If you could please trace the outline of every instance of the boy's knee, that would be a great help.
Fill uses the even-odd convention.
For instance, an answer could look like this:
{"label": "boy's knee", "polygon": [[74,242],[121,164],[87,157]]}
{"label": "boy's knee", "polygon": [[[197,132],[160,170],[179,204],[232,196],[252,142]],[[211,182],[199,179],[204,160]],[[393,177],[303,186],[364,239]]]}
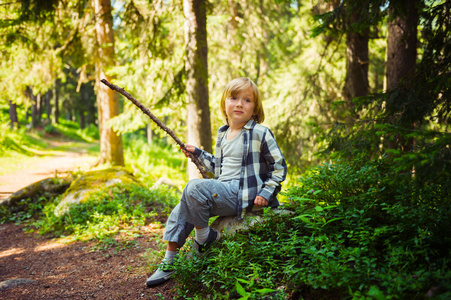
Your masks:
{"label": "boy's knee", "polygon": [[185,193],[190,196],[196,194],[200,192],[198,191],[203,189],[200,187],[206,183],[205,180],[201,179],[193,179],[188,182],[185,188]]}
{"label": "boy's knee", "polygon": [[200,179],[194,179],[190,181],[189,181],[185,188],[184,193],[184,197],[182,197],[182,201],[191,202],[195,202],[199,204],[202,204],[207,202],[208,200],[208,196],[206,192],[208,190],[205,185],[207,184],[206,180]]}

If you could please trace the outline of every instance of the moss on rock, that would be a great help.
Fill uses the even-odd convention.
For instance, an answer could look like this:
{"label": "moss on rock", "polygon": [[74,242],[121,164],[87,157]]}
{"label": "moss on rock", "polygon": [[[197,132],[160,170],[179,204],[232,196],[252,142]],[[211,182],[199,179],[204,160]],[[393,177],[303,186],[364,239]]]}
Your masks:
{"label": "moss on rock", "polygon": [[81,177],[72,183],[62,197],[61,201],[54,210],[55,215],[60,216],[68,212],[71,205],[76,205],[89,199],[89,195],[94,192],[100,190],[105,187],[120,183],[125,184],[132,184],[140,186],[144,186],[133,175],[131,172],[124,168],[118,167],[108,168],[108,169],[92,171],[84,173]]}
{"label": "moss on rock", "polygon": [[32,202],[36,201],[43,196],[48,199],[53,198],[65,192],[73,180],[70,178],[48,178],[33,183],[14,193],[8,198],[0,202],[0,205],[8,207],[10,212],[16,212],[28,209],[25,205],[29,205],[30,202],[23,202],[22,200],[28,199]]}

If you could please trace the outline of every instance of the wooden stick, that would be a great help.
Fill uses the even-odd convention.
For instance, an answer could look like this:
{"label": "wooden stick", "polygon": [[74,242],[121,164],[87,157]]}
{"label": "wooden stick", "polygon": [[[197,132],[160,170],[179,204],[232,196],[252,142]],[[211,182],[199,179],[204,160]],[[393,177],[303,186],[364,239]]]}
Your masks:
{"label": "wooden stick", "polygon": [[[122,88],[119,87],[109,82],[105,78],[100,81],[111,89],[123,95],[139,108],[140,108],[142,112],[149,116],[159,127],[172,137],[177,144],[184,150],[186,151],[186,147],[184,143],[176,136],[174,132],[162,123],[156,116],[151,113],[149,109],[148,109],[138,101]],[[203,178],[207,179],[209,178],[202,166],[198,158],[190,152],[188,150],[187,152],[191,160],[196,166],[199,170],[203,177]]]}

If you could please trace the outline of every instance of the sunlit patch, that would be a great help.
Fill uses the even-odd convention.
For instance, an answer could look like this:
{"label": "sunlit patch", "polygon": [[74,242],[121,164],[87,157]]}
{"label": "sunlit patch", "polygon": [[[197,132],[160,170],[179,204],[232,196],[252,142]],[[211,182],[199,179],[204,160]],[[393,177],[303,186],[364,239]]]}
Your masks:
{"label": "sunlit patch", "polygon": [[14,248],[6,250],[0,252],[0,258],[5,257],[12,255],[17,255],[23,253],[25,250],[21,248]]}
{"label": "sunlit patch", "polygon": [[46,244],[38,246],[35,249],[35,251],[43,251],[50,250],[63,247],[66,245],[59,243],[52,243],[50,244]]}
{"label": "sunlit patch", "polygon": [[144,230],[150,231],[162,229],[162,227],[163,227],[161,223],[150,223],[147,227],[146,229],[144,226]]}

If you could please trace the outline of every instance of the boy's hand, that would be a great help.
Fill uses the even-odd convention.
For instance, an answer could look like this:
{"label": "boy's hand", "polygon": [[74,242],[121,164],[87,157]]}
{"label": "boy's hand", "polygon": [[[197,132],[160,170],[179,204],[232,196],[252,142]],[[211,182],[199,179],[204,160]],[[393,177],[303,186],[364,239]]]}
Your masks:
{"label": "boy's hand", "polygon": [[186,150],[184,150],[182,149],[183,152],[186,157],[189,157],[189,153],[188,152],[194,153],[195,149],[195,146],[189,144],[185,144]]}
{"label": "boy's hand", "polygon": [[268,199],[267,201],[264,197],[260,196],[256,196],[255,200],[254,201],[254,205],[261,207],[265,207],[268,206]]}

